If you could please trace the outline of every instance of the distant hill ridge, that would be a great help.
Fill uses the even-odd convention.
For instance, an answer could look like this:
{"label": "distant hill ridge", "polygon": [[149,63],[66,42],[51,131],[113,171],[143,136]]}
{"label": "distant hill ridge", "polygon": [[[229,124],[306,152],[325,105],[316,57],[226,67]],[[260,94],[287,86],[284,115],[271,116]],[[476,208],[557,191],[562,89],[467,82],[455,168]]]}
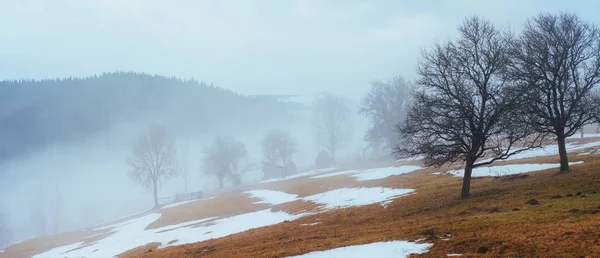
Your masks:
{"label": "distant hill ridge", "polygon": [[292,105],[267,96],[244,96],[229,90],[193,80],[183,80],[171,77],[129,72],[116,72],[82,78],[72,78],[41,80],[17,80],[0,82],[0,163],[10,158],[28,151],[54,144],[80,140],[107,129],[119,122],[146,119],[183,130],[202,132],[218,126],[243,126],[250,127],[263,124],[267,121],[276,121],[290,119],[288,110]]}

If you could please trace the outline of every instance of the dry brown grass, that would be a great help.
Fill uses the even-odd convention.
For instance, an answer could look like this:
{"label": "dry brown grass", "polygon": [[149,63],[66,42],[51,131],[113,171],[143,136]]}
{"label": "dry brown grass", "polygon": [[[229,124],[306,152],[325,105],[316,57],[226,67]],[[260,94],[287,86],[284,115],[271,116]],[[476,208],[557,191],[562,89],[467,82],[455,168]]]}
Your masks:
{"label": "dry brown grass", "polygon": [[[463,253],[464,257],[483,256],[498,257],[600,257],[600,222],[598,218],[600,210],[600,160],[597,156],[581,156],[587,163],[572,166],[572,172],[560,174],[557,169],[529,173],[529,177],[515,180],[504,180],[500,178],[486,178],[473,181],[471,198],[459,199],[460,178],[449,176],[438,176],[429,174],[434,170],[425,170],[382,180],[379,184],[392,187],[414,186],[417,190],[417,194],[399,198],[385,208],[378,204],[335,210],[304,217],[294,221],[251,230],[223,238],[157,250],[153,252],[131,257],[281,257],[351,245],[393,240],[411,240],[423,238],[435,245],[422,257],[443,257],[449,253]],[[553,199],[555,195],[575,194],[580,191],[585,197],[577,196]],[[524,203],[533,197],[541,204],[532,206]],[[322,222],[312,226],[302,226],[316,221]],[[486,254],[476,253],[480,249],[488,249]],[[544,157],[533,161],[547,161],[548,157]]]}
{"label": "dry brown grass", "polygon": [[[306,196],[342,187],[374,187],[415,188],[417,193],[397,199],[385,208],[378,204],[328,211],[267,227],[259,228],[222,238],[161,249],[152,244],[123,253],[118,257],[281,257],[351,245],[393,240],[412,240],[424,238],[435,245],[422,257],[441,257],[448,253],[462,253],[467,257],[476,256],[563,257],[579,256],[600,257],[599,235],[600,187],[600,157],[595,155],[570,155],[571,161],[585,160],[585,164],[572,166],[572,173],[559,174],[557,169],[528,173],[529,177],[513,180],[505,180],[501,178],[480,178],[472,181],[472,197],[465,199],[458,198],[462,179],[448,175],[442,176],[430,173],[457,168],[448,166],[440,169],[424,169],[413,173],[376,180],[358,182],[348,175],[315,179],[303,178],[256,185],[220,193],[218,197],[163,210],[161,218],[148,227],[155,228],[213,216],[225,217],[263,209],[269,206],[252,204],[254,200],[240,192],[250,189],[271,189]],[[12,247],[0,256],[13,257],[26,257],[57,246],[73,243],[100,232],[90,232],[86,235],[62,235],[53,240],[46,238],[29,241],[16,248]],[[310,202],[295,201],[272,207],[294,214],[317,210],[318,206]],[[494,165],[522,163],[558,163],[558,157],[550,156],[511,161],[499,162]],[[555,195],[575,194],[580,191],[585,197],[578,196],[552,199]],[[526,205],[526,200],[536,198],[542,204],[534,206]],[[487,254],[478,254],[477,250],[484,247],[488,249]],[[302,226],[315,222],[321,223],[311,226]],[[378,167],[382,164],[360,168]]]}

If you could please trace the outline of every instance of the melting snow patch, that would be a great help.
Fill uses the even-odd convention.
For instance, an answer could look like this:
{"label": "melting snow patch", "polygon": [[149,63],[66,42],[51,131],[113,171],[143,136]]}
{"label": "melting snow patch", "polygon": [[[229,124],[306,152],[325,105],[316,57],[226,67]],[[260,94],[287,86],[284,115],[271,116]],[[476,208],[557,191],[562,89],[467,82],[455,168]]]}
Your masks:
{"label": "melting snow patch", "polygon": [[316,203],[325,205],[325,208],[330,209],[334,209],[340,207],[345,207],[366,205],[375,203],[384,202],[393,198],[396,197],[408,194],[414,191],[413,189],[405,189],[383,188],[376,187],[374,188],[343,188],[334,190],[305,197],[303,199],[308,201],[312,201]]}
{"label": "melting snow patch", "polygon": [[[558,149],[557,145],[548,145],[543,147],[529,150],[521,152],[517,154],[511,156],[506,160],[513,160],[529,158],[543,156],[549,156],[558,155]],[[582,150],[588,148],[596,147],[600,147],[600,141],[596,142],[592,142],[583,144],[578,144],[570,143],[566,144],[567,152],[572,152],[578,150]],[[491,160],[491,159],[484,160],[478,161],[478,163],[485,162]]]}
{"label": "melting snow patch", "polygon": [[411,254],[421,254],[427,252],[432,245],[427,243],[420,244],[404,241],[393,241],[389,242],[381,242],[337,248],[325,251],[321,251],[313,252],[293,257],[311,258],[332,257],[346,257],[350,258],[355,257],[392,257],[397,258],[402,257],[406,257]]}
{"label": "melting snow patch", "polygon": [[175,207],[186,204],[198,201],[200,200],[188,200],[190,201],[186,201],[170,204],[162,207],[161,209],[167,209]]}
{"label": "melting snow patch", "polygon": [[[59,247],[35,256],[36,258],[45,257],[65,257],[69,258],[82,257],[92,258],[97,257],[113,257],[122,253],[128,250],[154,242],[158,242],[162,243],[161,247],[191,243],[222,237],[252,229],[271,225],[283,222],[287,220],[294,220],[305,214],[291,215],[282,211],[274,212],[268,209],[259,211],[216,220],[214,217],[167,226],[155,229],[146,229],[147,226],[159,218],[160,214],[155,213],[144,216],[125,223],[121,223],[113,226],[112,234],[89,245],[81,246],[81,242],[70,245]],[[170,245],[168,243],[175,240],[178,240]]]}
{"label": "melting snow patch", "polygon": [[355,174],[361,172],[361,170],[351,170],[347,171],[343,171],[332,173],[321,175],[315,176],[310,178],[316,179],[321,178],[325,178],[329,177],[342,175]]}
{"label": "melting snow patch", "polygon": [[321,224],[321,222],[313,222],[315,223],[303,224],[299,224],[302,226],[311,226]]}
{"label": "melting snow patch", "polygon": [[[509,165],[506,165],[490,167],[478,167],[472,170],[472,177],[497,176],[501,176],[508,175],[517,174],[542,170],[560,167],[560,164],[513,164]],[[454,170],[445,172],[453,175],[461,177],[464,175],[464,170]],[[571,165],[578,164],[582,164],[583,160],[579,162],[574,162],[568,163]],[[443,174],[441,173],[433,173],[436,174]]]}
{"label": "melting snow patch", "polygon": [[82,244],[84,243],[82,242],[72,244],[54,248],[41,254],[36,255],[31,258],[41,258],[46,257],[50,258],[61,257],[69,257],[67,256],[71,254],[66,252],[68,252],[76,248]]}
{"label": "melting snow patch", "polygon": [[462,254],[447,254],[448,257],[455,257],[462,256]]}
{"label": "melting snow patch", "polygon": [[335,170],[340,168],[330,168],[328,169],[323,169],[315,170],[299,173],[285,177],[281,178],[274,178],[262,181],[260,182],[262,183],[266,183],[282,181],[297,178],[310,176],[316,174],[327,172]]}
{"label": "melting snow patch", "polygon": [[364,172],[353,176],[359,181],[373,180],[386,178],[393,175],[399,175],[409,173],[422,168],[419,166],[401,166],[397,167],[392,167],[380,168],[368,170]]}
{"label": "melting snow patch", "polygon": [[269,190],[252,190],[244,192],[248,194],[252,197],[262,199],[262,201],[254,202],[255,204],[259,204],[264,203],[274,205],[285,203],[297,200],[297,195],[293,194],[289,194],[284,192]]}

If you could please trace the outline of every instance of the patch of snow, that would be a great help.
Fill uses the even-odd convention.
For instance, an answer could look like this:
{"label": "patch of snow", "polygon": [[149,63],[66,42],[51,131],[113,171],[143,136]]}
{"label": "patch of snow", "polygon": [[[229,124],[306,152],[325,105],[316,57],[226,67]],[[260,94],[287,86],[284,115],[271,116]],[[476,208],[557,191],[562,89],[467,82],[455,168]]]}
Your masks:
{"label": "patch of snow", "polygon": [[[245,231],[250,229],[273,225],[286,221],[286,220],[291,221],[303,216],[303,214],[296,215],[292,215],[282,211],[273,212],[269,209],[238,215],[213,221],[214,225],[208,225],[201,227],[185,227],[156,235],[163,244],[162,247],[198,242],[210,239],[223,237]],[[179,240],[171,245],[163,245],[173,240]]]}
{"label": "patch of snow", "polygon": [[360,172],[363,170],[350,170],[346,171],[342,171],[331,173],[315,176],[314,176],[310,178],[316,179],[321,178],[325,178],[329,177],[342,175],[355,174]]}
{"label": "patch of snow", "polygon": [[455,257],[462,256],[462,254],[447,254],[448,257]]}
{"label": "patch of snow", "polygon": [[262,201],[254,202],[256,204],[267,204],[276,205],[293,201],[297,200],[298,195],[286,193],[285,192],[269,190],[252,190],[244,192],[248,194],[252,197],[262,199]]}
{"label": "patch of snow", "polygon": [[302,226],[311,226],[320,224],[323,222],[313,222],[315,223],[303,224],[299,224]]}
{"label": "patch of snow", "polygon": [[371,169],[366,171],[352,176],[356,178],[356,180],[361,181],[381,179],[386,178],[393,175],[399,175],[409,173],[421,169],[420,166],[409,165],[411,166],[406,166],[390,167]]}
{"label": "patch of snow", "polygon": [[408,194],[413,192],[413,189],[403,189],[385,188],[376,187],[372,188],[344,188],[338,189],[305,197],[303,199],[307,201],[311,201],[319,204],[323,204],[327,209],[334,209],[340,207],[360,206],[387,201],[396,197]]}
{"label": "patch of snow", "polygon": [[[584,137],[582,138],[589,138],[596,137],[600,137],[600,134],[584,134]],[[569,137],[566,138],[570,139],[581,139],[581,135],[578,133],[575,134]]]}
{"label": "patch of snow", "polygon": [[428,243],[419,244],[405,241],[392,241],[390,242],[379,242],[368,244],[343,247],[329,250],[312,252],[294,257],[311,258],[316,258],[343,257],[347,258],[360,257],[380,257],[378,258],[392,257],[396,258],[401,257],[406,257],[411,254],[421,254],[427,252],[432,245]]}
{"label": "patch of snow", "polygon": [[[515,160],[536,157],[545,156],[549,156],[558,155],[558,149],[557,145],[546,145],[546,146],[521,152],[517,154],[510,156],[507,160]],[[588,148],[596,147],[600,147],[600,141],[593,142],[582,144],[578,144],[570,143],[566,144],[567,152],[571,152]],[[487,159],[476,162],[481,163],[486,162],[492,159]]]}
{"label": "patch of snow", "polygon": [[84,242],[78,242],[73,244],[57,247],[40,254],[32,256],[32,258],[42,258],[49,257],[47,258],[64,257],[68,257],[69,253],[66,253],[80,246]]}
{"label": "patch of snow", "polygon": [[189,201],[184,201],[170,204],[162,207],[161,209],[167,209],[176,207],[182,205],[198,201],[200,200],[187,200]]}
{"label": "patch of snow", "polygon": [[[95,224],[96,225],[103,225],[115,222],[121,220],[138,216],[145,213],[150,211],[151,210],[146,210],[137,213],[124,216],[113,219],[112,219]],[[100,228],[96,228],[95,230],[99,230],[109,228],[113,226],[111,225],[108,226]]]}
{"label": "patch of snow", "polygon": [[424,156],[418,155],[420,156],[416,156],[402,159],[397,159],[396,162],[414,161],[424,160]]}
{"label": "patch of snow", "polygon": [[[160,218],[160,214],[154,213],[127,222],[114,225],[113,234],[86,246],[81,246],[82,242],[55,248],[49,251],[33,256],[37,258],[44,257],[65,257],[69,258],[82,257],[92,258],[97,257],[113,257],[128,250],[154,242],[158,242],[162,243],[161,248],[168,246],[179,245],[203,241],[214,238],[218,238],[245,231],[250,229],[267,226],[283,222],[296,219],[307,214],[291,215],[283,211],[273,212],[270,209],[214,220],[216,218],[206,218],[194,221],[190,221],[175,225],[171,225],[155,229],[146,229],[148,225]],[[167,243],[177,240],[171,244]]]}
{"label": "patch of snow", "polygon": [[[536,171],[560,167],[560,164],[513,164],[509,165],[505,165],[489,167],[478,167],[473,169],[472,173],[472,177],[498,176],[502,176]],[[461,169],[459,170],[454,170],[443,173],[437,172],[440,174],[446,174],[446,173],[454,175],[454,176],[463,177],[465,171]],[[578,162],[573,162],[569,163],[570,165],[581,164],[584,162],[580,161]]]}
{"label": "patch of snow", "polygon": [[381,202],[381,206],[385,208],[387,208],[388,205],[394,201],[392,200],[386,200],[388,201]]}
{"label": "patch of snow", "polygon": [[298,173],[281,178],[274,178],[262,181],[259,183],[266,183],[282,181],[296,178],[305,177],[306,177],[317,174],[331,171],[339,169],[340,168],[335,167],[334,168],[322,169],[308,171],[306,172]]}
{"label": "patch of snow", "polygon": [[83,238],[86,239],[93,238],[99,236],[106,234],[107,233],[101,233],[97,234]]}

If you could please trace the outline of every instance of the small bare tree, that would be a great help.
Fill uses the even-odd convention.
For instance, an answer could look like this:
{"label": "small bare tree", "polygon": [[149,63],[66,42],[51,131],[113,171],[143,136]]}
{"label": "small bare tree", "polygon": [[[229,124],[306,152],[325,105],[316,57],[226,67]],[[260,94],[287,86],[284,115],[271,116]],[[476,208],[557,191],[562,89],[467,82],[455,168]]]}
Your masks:
{"label": "small bare tree", "polygon": [[[418,68],[419,77],[416,90],[404,124],[398,126],[402,142],[396,149],[396,153],[405,156],[424,155],[424,164],[438,166],[459,161],[465,162],[464,175],[461,195],[466,198],[470,193],[470,181],[473,168],[501,160],[526,149],[540,146],[542,137],[532,136],[530,128],[515,123],[515,116],[518,116],[519,92],[504,74],[511,61],[508,50],[510,46],[511,38],[498,31],[490,22],[474,17],[466,20],[459,28],[460,36],[458,40],[442,45],[437,45],[432,51],[424,52]],[[483,156],[490,156],[489,160],[476,163]]]}
{"label": "small bare tree", "polygon": [[133,155],[128,162],[132,169],[129,175],[133,181],[149,189],[153,189],[153,194],[155,207],[158,207],[158,184],[159,180],[167,180],[176,176],[178,171],[177,162],[177,154],[174,137],[168,133],[164,127],[155,126],[150,129],[147,134],[140,137],[135,144],[133,148]]}
{"label": "small bare tree", "polygon": [[516,43],[512,53],[514,62],[511,70],[513,77],[524,86],[530,88],[524,95],[526,99],[522,107],[525,111],[522,121],[532,126],[537,132],[555,134],[560,156],[561,172],[569,171],[569,166],[565,139],[574,134],[584,126],[594,121],[594,112],[600,103],[592,100],[592,93],[600,81],[600,34],[598,28],[573,14],[563,14],[557,15],[541,14],[527,22],[520,38]]}
{"label": "small bare tree", "polygon": [[247,156],[247,151],[244,144],[231,137],[218,137],[213,142],[205,151],[203,158],[204,173],[216,175],[219,181],[220,188],[224,188],[224,178],[230,178],[235,185],[239,184],[238,178],[239,180],[238,170],[241,159]]}
{"label": "small bare tree", "polygon": [[277,129],[273,129],[268,132],[264,137],[262,143],[263,153],[266,160],[270,163],[274,165],[279,165],[285,167],[291,159],[293,154],[295,150],[296,143],[288,131]]}
{"label": "small bare tree", "polygon": [[371,147],[382,146],[389,151],[393,149],[399,142],[396,130],[396,126],[404,120],[406,111],[410,97],[410,87],[406,81],[401,77],[396,77],[388,81],[382,81],[376,80],[371,83],[371,88],[364,97],[362,101],[361,113],[370,120],[371,126],[366,133],[365,138],[370,143]]}
{"label": "small bare tree", "polygon": [[351,137],[351,132],[350,113],[349,109],[340,98],[330,94],[324,94],[318,97],[317,97],[314,103],[314,123],[317,128],[317,138],[320,144],[322,144],[324,149],[329,152],[333,162],[335,163],[336,155],[337,151],[341,148],[343,143]]}

